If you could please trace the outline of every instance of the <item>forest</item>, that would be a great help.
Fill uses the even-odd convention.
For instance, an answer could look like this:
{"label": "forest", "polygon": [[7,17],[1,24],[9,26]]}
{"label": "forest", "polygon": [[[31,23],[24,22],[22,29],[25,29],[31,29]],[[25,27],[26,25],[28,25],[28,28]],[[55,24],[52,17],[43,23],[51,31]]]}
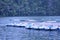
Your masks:
{"label": "forest", "polygon": [[0,0],[0,16],[60,16],[60,0]]}

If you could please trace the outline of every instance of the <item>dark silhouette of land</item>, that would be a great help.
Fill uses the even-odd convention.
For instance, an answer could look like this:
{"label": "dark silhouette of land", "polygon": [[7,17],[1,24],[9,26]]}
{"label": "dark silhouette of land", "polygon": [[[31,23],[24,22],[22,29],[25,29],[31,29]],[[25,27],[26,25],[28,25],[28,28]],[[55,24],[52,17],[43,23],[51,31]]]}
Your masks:
{"label": "dark silhouette of land", "polygon": [[0,16],[60,16],[60,0],[0,0]]}

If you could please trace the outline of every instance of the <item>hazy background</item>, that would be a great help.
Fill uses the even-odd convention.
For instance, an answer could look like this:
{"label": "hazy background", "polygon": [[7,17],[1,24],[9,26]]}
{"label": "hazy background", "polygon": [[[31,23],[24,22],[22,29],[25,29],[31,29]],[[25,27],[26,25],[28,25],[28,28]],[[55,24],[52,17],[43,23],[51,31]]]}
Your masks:
{"label": "hazy background", "polygon": [[0,16],[60,16],[60,0],[0,0]]}

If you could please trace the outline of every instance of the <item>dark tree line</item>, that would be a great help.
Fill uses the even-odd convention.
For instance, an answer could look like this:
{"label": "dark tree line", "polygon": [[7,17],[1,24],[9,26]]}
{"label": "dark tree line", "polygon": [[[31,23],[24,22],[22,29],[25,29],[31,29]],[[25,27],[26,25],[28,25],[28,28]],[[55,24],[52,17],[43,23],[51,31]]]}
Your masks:
{"label": "dark tree line", "polygon": [[60,0],[0,0],[0,16],[60,16]]}

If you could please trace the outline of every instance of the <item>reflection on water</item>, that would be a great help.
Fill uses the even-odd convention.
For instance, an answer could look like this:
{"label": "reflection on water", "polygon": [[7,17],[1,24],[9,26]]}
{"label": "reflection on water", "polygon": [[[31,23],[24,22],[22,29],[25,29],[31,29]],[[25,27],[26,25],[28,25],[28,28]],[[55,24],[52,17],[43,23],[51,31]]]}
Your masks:
{"label": "reflection on water", "polygon": [[60,31],[50,31],[38,30],[32,30],[31,28],[31,30],[23,28],[17,27],[8,27],[4,26],[6,27],[2,26],[4,27],[0,27],[0,39],[5,40],[3,39],[8,40],[60,40]]}

